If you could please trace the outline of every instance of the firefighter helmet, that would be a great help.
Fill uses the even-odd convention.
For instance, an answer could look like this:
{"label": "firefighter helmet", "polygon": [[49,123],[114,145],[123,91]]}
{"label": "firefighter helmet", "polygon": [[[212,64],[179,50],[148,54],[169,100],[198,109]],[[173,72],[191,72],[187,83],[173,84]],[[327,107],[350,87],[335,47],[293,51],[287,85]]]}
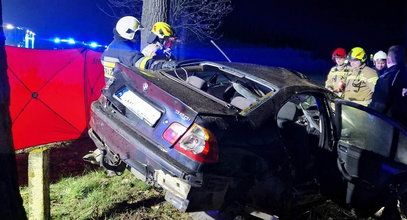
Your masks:
{"label": "firefighter helmet", "polygon": [[139,30],[143,28],[139,21],[139,20],[132,16],[127,16],[120,18],[116,25],[116,30],[120,36],[126,39],[131,40],[134,38],[135,33]]}
{"label": "firefighter helmet", "polygon": [[174,32],[170,25],[164,22],[156,22],[153,26],[151,30],[152,34],[153,33],[161,39],[165,37],[169,37],[174,35]]}
{"label": "firefighter helmet", "polygon": [[147,40],[148,45],[149,44],[153,44],[159,42],[163,50],[164,49],[170,48],[172,47],[174,43],[178,42],[178,38],[175,35],[174,31],[170,25],[164,22],[156,22],[153,26],[151,30],[151,32]]}
{"label": "firefighter helmet", "polygon": [[366,53],[363,48],[359,47],[355,47],[350,51],[349,55],[349,59],[351,60],[354,59],[357,59],[361,61],[362,63],[366,61],[367,57]]}
{"label": "firefighter helmet", "polygon": [[334,50],[332,54],[332,59],[334,59],[338,57],[339,58],[344,58],[346,57],[346,53],[345,49],[341,48],[338,48]]}
{"label": "firefighter helmet", "polygon": [[373,59],[373,61],[382,60],[386,60],[387,56],[387,55],[386,53],[382,51],[378,51],[378,52],[374,54]]}

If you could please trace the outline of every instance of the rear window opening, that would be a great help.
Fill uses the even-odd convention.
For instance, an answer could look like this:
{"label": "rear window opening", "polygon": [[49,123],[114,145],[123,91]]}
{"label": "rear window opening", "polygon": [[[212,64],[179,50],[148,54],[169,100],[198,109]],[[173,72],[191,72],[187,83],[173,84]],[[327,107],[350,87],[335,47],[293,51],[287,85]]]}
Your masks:
{"label": "rear window opening", "polygon": [[258,103],[266,97],[272,95],[277,90],[270,86],[260,82],[261,80],[251,75],[228,67],[220,66],[210,63],[204,63],[199,66],[187,67],[183,67],[170,71],[165,72],[171,77],[183,81],[196,88],[217,99],[227,103],[241,110],[245,109],[253,105]]}

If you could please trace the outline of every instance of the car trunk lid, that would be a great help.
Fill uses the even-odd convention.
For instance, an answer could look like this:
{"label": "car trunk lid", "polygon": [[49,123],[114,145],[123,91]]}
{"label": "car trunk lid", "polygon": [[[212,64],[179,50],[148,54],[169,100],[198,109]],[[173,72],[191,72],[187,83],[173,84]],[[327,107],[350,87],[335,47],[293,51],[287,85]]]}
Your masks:
{"label": "car trunk lid", "polygon": [[154,84],[151,79],[156,77],[153,75],[146,75],[136,74],[130,69],[123,66],[118,66],[122,73],[116,75],[116,79],[117,83],[113,83],[109,89],[110,93],[106,94],[112,102],[122,108],[122,114],[131,120],[124,120],[122,121],[134,130],[136,130],[147,139],[155,143],[162,150],[167,151],[173,144],[163,138],[166,129],[175,123],[179,124],[186,128],[190,127],[198,113],[189,106]]}

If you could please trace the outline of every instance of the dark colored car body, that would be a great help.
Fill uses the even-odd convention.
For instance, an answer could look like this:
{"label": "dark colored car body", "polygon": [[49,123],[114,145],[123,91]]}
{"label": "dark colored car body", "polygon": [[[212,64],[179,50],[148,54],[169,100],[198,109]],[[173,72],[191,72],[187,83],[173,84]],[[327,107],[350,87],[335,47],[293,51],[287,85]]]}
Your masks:
{"label": "dark colored car body", "polygon": [[[182,211],[225,210],[230,207],[250,208],[260,211],[285,217],[291,217],[307,209],[319,200],[321,193],[363,210],[374,205],[371,211],[360,211],[367,216],[387,202],[388,185],[394,183],[393,178],[402,185],[406,168],[402,149],[406,148],[405,129],[390,120],[363,107],[343,101],[336,106],[337,112],[333,111],[335,95],[298,73],[282,68],[265,67],[251,64],[202,62],[186,63],[175,70],[147,71],[129,68],[118,64],[113,77],[107,84],[100,99],[92,104],[89,134],[103,154],[102,165],[111,170],[122,171],[126,166],[139,178],[148,183],[158,185],[166,190],[166,200]],[[361,109],[392,126],[392,133],[386,134],[391,138],[375,148],[385,147],[391,149],[380,155],[366,146],[366,140],[355,144],[351,140],[353,136],[349,134],[355,124],[347,122],[348,118],[341,117],[342,112],[348,113],[348,117],[353,116],[352,112]],[[370,163],[374,159],[377,168],[370,172],[360,166],[366,158]],[[366,156],[367,151],[375,156]],[[393,137],[397,132],[397,140]]]}

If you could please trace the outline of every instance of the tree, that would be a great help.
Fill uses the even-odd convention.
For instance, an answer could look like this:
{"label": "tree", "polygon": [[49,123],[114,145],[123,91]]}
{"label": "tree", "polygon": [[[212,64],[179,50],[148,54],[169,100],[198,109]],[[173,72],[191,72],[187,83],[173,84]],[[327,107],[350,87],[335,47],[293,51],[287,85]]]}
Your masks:
{"label": "tree", "polygon": [[141,45],[144,46],[151,28],[154,23],[158,21],[163,21],[169,23],[176,30],[177,34],[185,41],[192,41],[196,39],[202,41],[206,39],[217,39],[222,36],[217,32],[222,23],[222,19],[232,11],[232,0],[145,0],[106,0],[106,5],[103,7],[99,5],[99,8],[108,15],[117,18],[126,15],[132,15],[142,19],[141,21],[145,28],[142,32]]}
{"label": "tree", "polygon": [[[17,180],[17,174],[15,157],[11,133],[11,121],[9,112],[10,90],[8,79],[6,72],[7,69],[6,54],[4,46],[5,42],[3,29],[1,26],[0,31],[0,104],[0,180],[0,192],[2,200],[0,207],[0,219],[27,219],[22,204],[22,200],[19,191]],[[0,1],[0,22],[2,23],[2,15],[1,0]]]}
{"label": "tree", "polygon": [[149,34],[149,31],[155,22],[161,21],[168,22],[169,13],[168,8],[169,10],[169,1],[171,0],[148,0],[143,2],[141,20],[142,24],[146,27],[141,33],[141,45],[142,49],[147,43],[147,39]]}

